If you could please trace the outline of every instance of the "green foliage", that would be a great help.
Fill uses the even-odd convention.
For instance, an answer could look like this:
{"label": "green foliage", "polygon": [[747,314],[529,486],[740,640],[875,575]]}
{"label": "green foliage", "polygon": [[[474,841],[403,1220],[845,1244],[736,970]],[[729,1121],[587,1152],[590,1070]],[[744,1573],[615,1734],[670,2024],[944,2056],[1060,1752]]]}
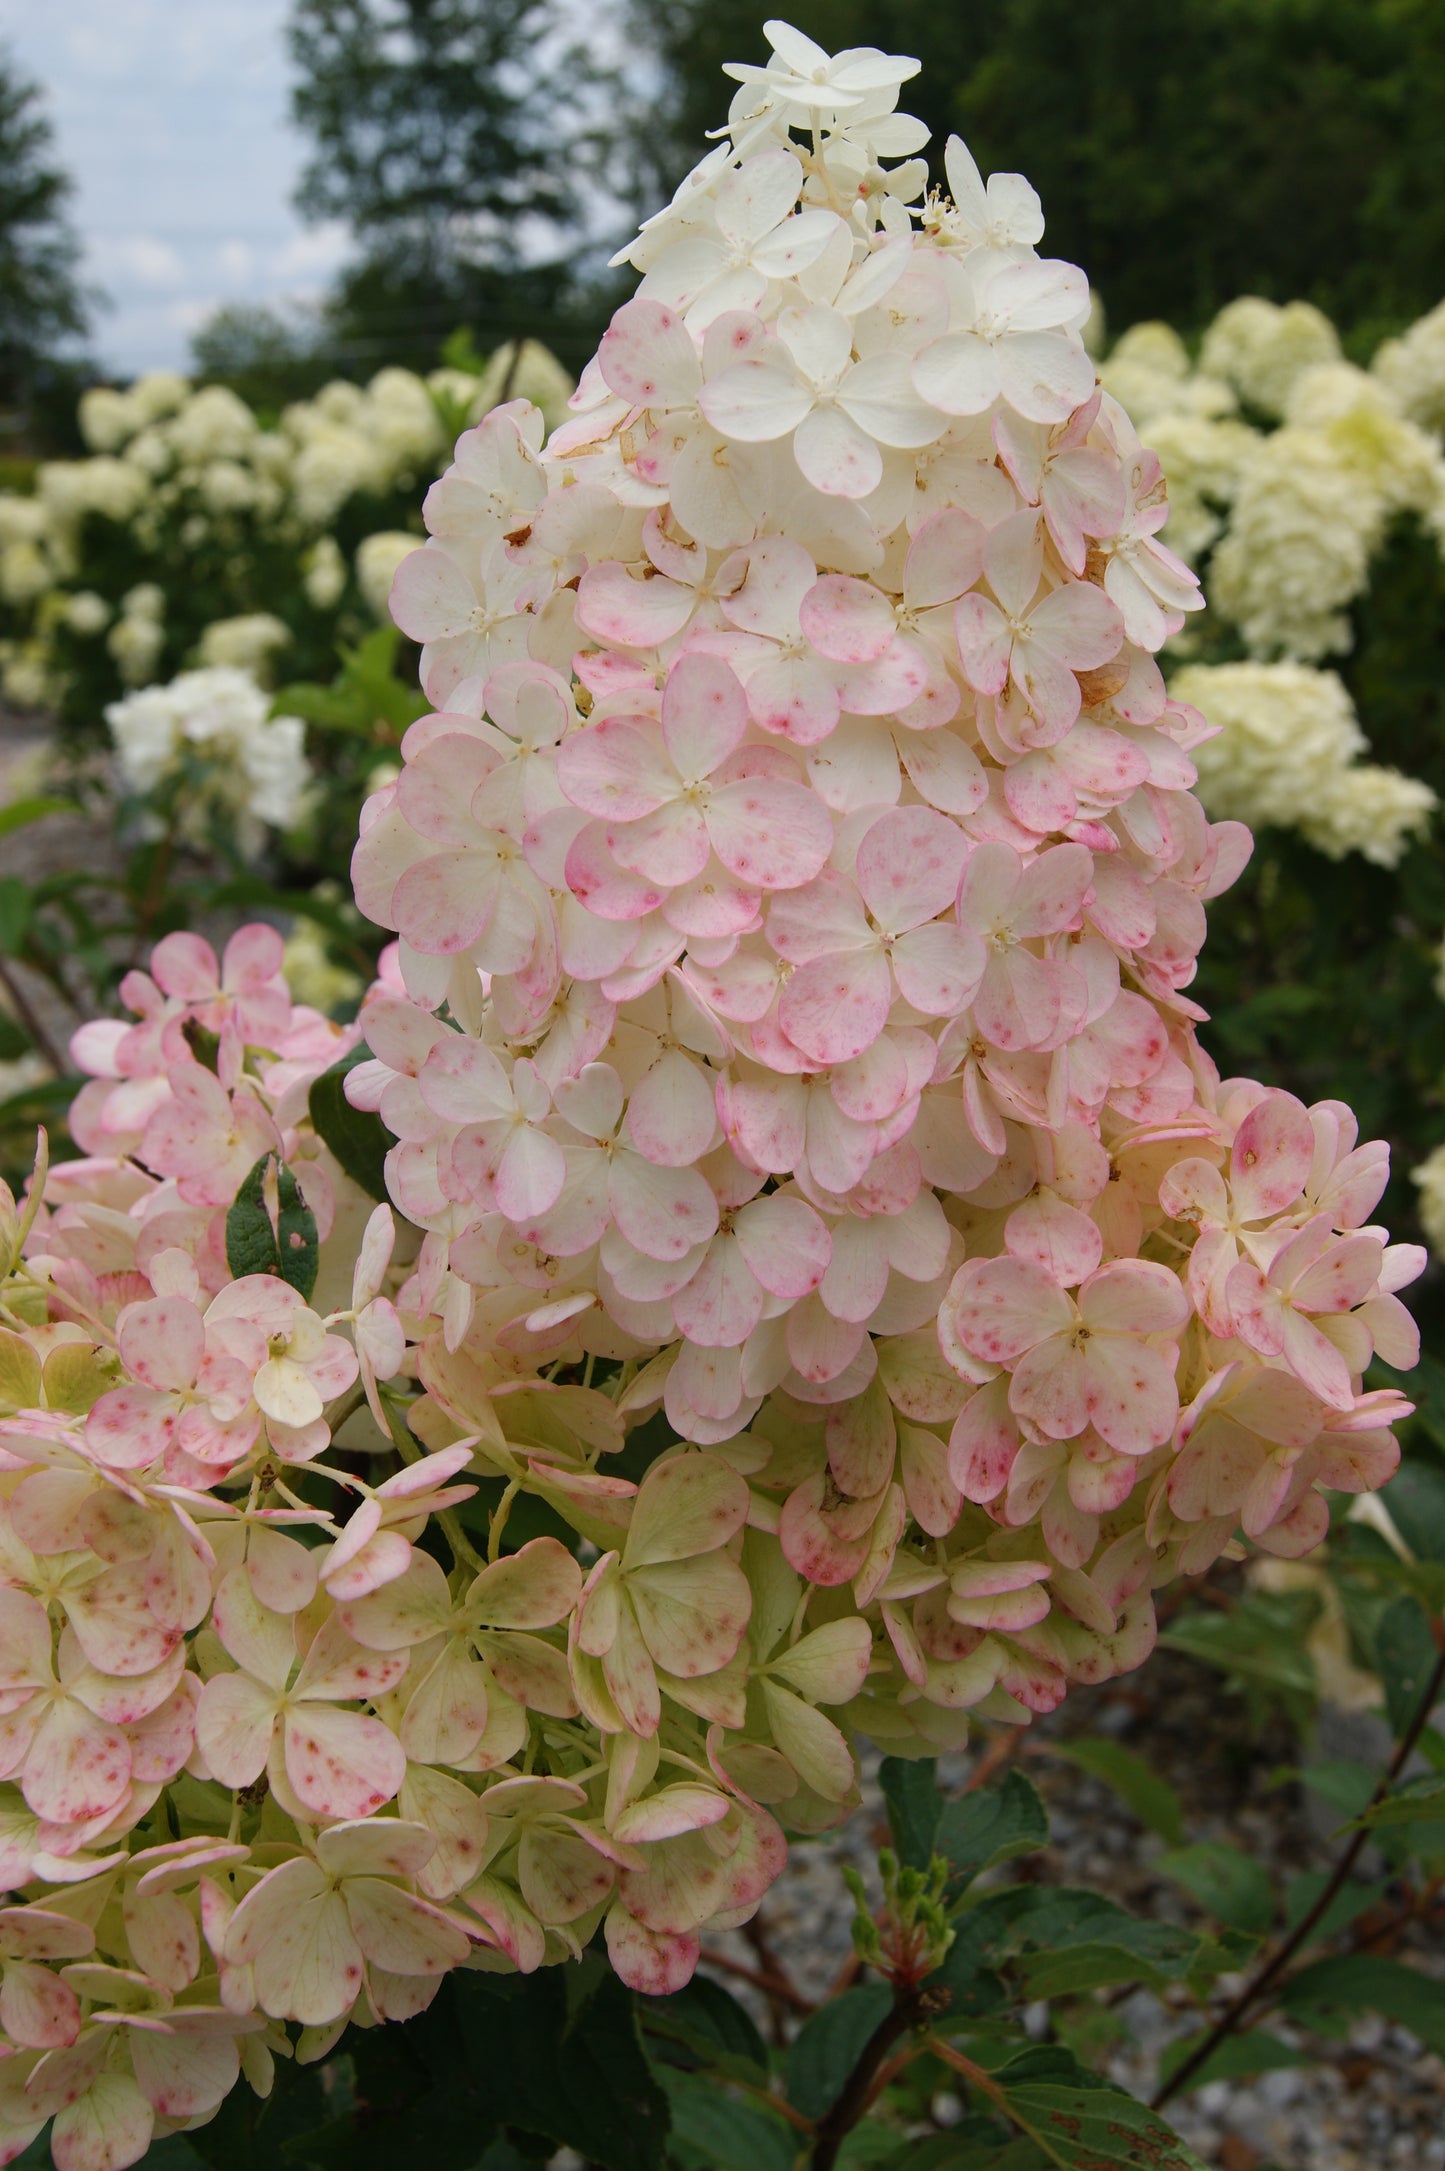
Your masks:
{"label": "green foliage", "polygon": [[869,2037],[893,2007],[893,1994],[887,1984],[871,1977],[825,2004],[805,2022],[789,2049],[784,2069],[789,2100],[808,2117],[819,2118],[833,2105]]}
{"label": "green foliage", "polygon": [[956,1889],[966,1885],[986,1870],[1047,1844],[1048,1818],[1037,1789],[1018,1771],[1010,1768],[999,1785],[969,1792],[944,1806],[936,1828],[935,1848],[949,1863]]}
{"label": "green foliage", "polygon": [[1147,1829],[1155,1832],[1175,1846],[1183,1841],[1183,1807],[1175,1790],[1150,1769],[1144,1759],[1116,1742],[1102,1737],[1083,1737],[1050,1745],[1052,1753],[1110,1786]]}
{"label": "green foliage", "polygon": [[[883,27],[861,0],[804,0],[790,18],[830,50],[870,42],[922,58],[923,70],[899,100],[933,129],[936,178],[947,133],[960,130],[984,170],[1022,170],[1040,191],[1048,221],[1047,252],[1085,265],[1116,326],[1158,316],[1195,331],[1236,294],[1310,298],[1349,325],[1390,330],[1431,308],[1445,290],[1445,218],[1436,181],[1439,103],[1445,88],[1445,18],[1432,0],[1179,0],[1163,9],[1146,0],[1106,0],[1084,11],[1063,0],[964,0],[951,10],[898,0]],[[715,120],[717,69],[724,61],[761,58],[765,7],[750,0],[631,0],[634,36],[663,69],[663,95],[651,88],[635,129],[636,197],[647,210],[689,170],[701,132]]]}
{"label": "green foliage", "polygon": [[293,1171],[270,1154],[260,1158],[245,1177],[227,1214],[225,1234],[228,1270],[236,1279],[260,1273],[280,1278],[308,1299],[316,1283],[319,1261],[316,1218],[305,1202]]}
{"label": "green foliage", "polygon": [[1227,1926],[1253,1936],[1267,1932],[1275,1911],[1269,1877],[1258,1861],[1231,1844],[1215,1841],[1179,1847],[1159,1858],[1156,1868],[1182,1885],[1203,1908]]}
{"label": "green foliage", "polygon": [[40,90],[0,54],[0,406],[13,407],[30,403],[42,361],[58,345],[85,331],[89,305],[77,277],[80,249],[67,217],[73,183],[54,163],[53,131],[43,109]]}
{"label": "green foliage", "polygon": [[309,1092],[308,1105],[313,1127],[347,1175],[378,1202],[386,1199],[385,1157],[394,1140],[376,1113],[353,1108],[345,1096],[344,1079],[358,1064],[371,1059],[371,1051],[361,1042],[343,1059],[315,1080]]}
{"label": "green foliage", "polygon": [[887,1808],[895,1848],[903,1864],[918,1869],[925,1868],[934,1850],[934,1841],[942,1805],[938,1791],[935,1760],[929,1759],[908,1760],[891,1757],[881,1760],[879,1782]]}

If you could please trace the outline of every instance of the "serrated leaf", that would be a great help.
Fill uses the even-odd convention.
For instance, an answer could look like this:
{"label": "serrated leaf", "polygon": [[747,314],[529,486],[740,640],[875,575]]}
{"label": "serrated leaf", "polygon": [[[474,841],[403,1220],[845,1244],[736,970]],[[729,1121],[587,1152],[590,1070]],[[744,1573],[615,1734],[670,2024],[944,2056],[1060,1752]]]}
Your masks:
{"label": "serrated leaf", "polygon": [[884,1757],[879,1768],[879,1783],[885,1800],[894,1846],[903,1865],[917,1869],[926,1869],[932,1854],[943,1802],[937,1783],[936,1760]]}
{"label": "serrated leaf", "polygon": [[1428,2048],[1445,2055],[1445,1984],[1397,1961],[1370,1954],[1353,1954],[1320,1960],[1288,1980],[1279,1996],[1284,2009],[1324,2032],[1339,2033],[1351,2015],[1370,2009],[1415,2034]]}
{"label": "serrated leaf", "polygon": [[[1408,1549],[1419,1559],[1445,1564],[1445,1467],[1421,1454],[1404,1460],[1397,1473],[1379,1495]],[[1436,1414],[1445,1418],[1445,1407]]]}
{"label": "serrated leaf", "polygon": [[[235,1279],[261,1273],[279,1277],[308,1299],[315,1286],[319,1262],[317,1224],[292,1171],[272,1154],[259,1158],[243,1181],[227,1214],[225,1227],[227,1264]],[[275,1224],[268,1203],[268,1173],[275,1170]]]}
{"label": "serrated leaf", "polygon": [[1403,1734],[1414,1721],[1439,1656],[1429,1622],[1414,1599],[1403,1596],[1394,1600],[1381,1615],[1375,1632],[1375,1660],[1385,1693],[1388,1720],[1395,1735]]}
{"label": "serrated leaf", "polygon": [[971,1791],[944,1805],[935,1833],[934,1848],[950,1862],[954,1884],[966,1884],[992,1866],[1047,1845],[1049,1833],[1047,1813],[1037,1789],[1018,1771],[1010,1770],[999,1784]]}
{"label": "serrated leaf", "polygon": [[[1266,2030],[1254,2029],[1224,2039],[1184,2085],[1187,2092],[1215,2080],[1241,2078],[1269,2071],[1305,2066],[1315,2062],[1308,2054]],[[1170,2043],[1160,2057],[1160,2081],[1170,2079],[1205,2038],[1206,2030]]]}
{"label": "serrated leaf", "polygon": [[1274,1914],[1273,1893],[1268,1875],[1257,1861],[1236,1847],[1224,1842],[1201,1842],[1165,1853],[1154,1866],[1158,1871],[1179,1883],[1210,1913],[1230,1927],[1253,1934],[1262,1934],[1268,1929]]}
{"label": "serrated leaf", "polygon": [[1020,1971],[1025,1995],[1031,1998],[1072,1994],[1136,1978],[1155,1987],[1188,1974],[1198,1957],[1201,1941],[1197,1935],[1168,1924],[1145,1921],[1094,1891],[1056,1887],[1032,1893],[1034,1904],[1016,1918],[1014,1929],[1021,1958]]}
{"label": "serrated leaf", "polygon": [[1004,2110],[1042,2152],[1046,2163],[1063,2171],[1208,2171],[1201,2158],[1152,2110],[1095,2074],[1062,2049],[1031,2047],[992,2074],[990,2094],[999,2089]]}
{"label": "serrated leaf", "polygon": [[649,1998],[640,2010],[644,2030],[673,2038],[724,2073],[759,2080],[766,2078],[769,2064],[767,2048],[750,2014],[734,1996],[709,1977],[697,1974],[683,1990],[661,1997]]}
{"label": "serrated leaf", "polygon": [[788,2049],[784,2068],[788,2100],[809,2118],[820,2118],[834,2104],[866,2043],[893,2005],[892,1989],[873,1976],[824,2004],[806,2021]]}
{"label": "serrated leaf", "polygon": [[396,1141],[377,1113],[354,1109],[344,1095],[344,1077],[360,1063],[373,1059],[364,1042],[313,1081],[307,1101],[313,1127],[347,1175],[372,1197],[383,1202],[388,1196],[385,1175],[385,1156]]}
{"label": "serrated leaf", "polygon": [[1071,1763],[1106,1784],[1125,1802],[1142,1824],[1176,1847],[1183,1844],[1185,1833],[1182,1805],[1175,1790],[1136,1753],[1105,1737],[1089,1736],[1049,1744],[1049,1754]]}
{"label": "serrated leaf", "polygon": [[670,2105],[672,2138],[694,2152],[701,2162],[720,2171],[790,2171],[797,2152],[797,2135],[789,2125],[755,2101],[743,2101],[727,2093],[716,2081],[674,2070],[664,2070],[660,2077]]}
{"label": "serrated leaf", "polygon": [[1355,1820],[1355,1828],[1417,1824],[1445,1819],[1445,1778],[1431,1772],[1406,1782]]}

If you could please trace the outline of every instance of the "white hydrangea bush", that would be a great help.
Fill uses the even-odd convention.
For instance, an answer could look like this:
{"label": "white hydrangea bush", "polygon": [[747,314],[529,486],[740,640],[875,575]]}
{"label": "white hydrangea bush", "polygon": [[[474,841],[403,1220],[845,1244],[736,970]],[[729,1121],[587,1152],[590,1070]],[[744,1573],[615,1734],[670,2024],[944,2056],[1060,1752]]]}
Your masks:
{"label": "white hydrangea bush", "polygon": [[[315,614],[311,644],[321,658],[331,657],[338,632],[383,621],[403,521],[413,519],[458,430],[512,396],[532,399],[552,427],[564,416],[573,383],[545,347],[526,341],[502,348],[479,374],[448,366],[423,375],[398,367],[383,368],[365,385],[339,381],[286,408],[272,427],[224,385],[197,386],[170,372],[147,373],[127,389],[99,386],[82,395],[78,419],[90,456],[42,464],[32,494],[0,493],[0,694],[22,708],[90,708],[75,721],[93,721],[108,689],[148,687],[181,663],[242,668],[267,681],[295,668],[295,612]],[[197,624],[198,586],[203,596],[232,600]]]}

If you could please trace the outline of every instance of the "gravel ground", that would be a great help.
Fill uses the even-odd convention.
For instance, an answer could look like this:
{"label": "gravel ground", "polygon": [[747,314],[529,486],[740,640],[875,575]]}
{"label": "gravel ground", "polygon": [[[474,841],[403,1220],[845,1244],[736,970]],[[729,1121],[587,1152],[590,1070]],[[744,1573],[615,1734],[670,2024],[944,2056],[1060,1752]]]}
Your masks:
{"label": "gravel ground", "polygon": [[[1076,1689],[1056,1717],[1031,1730],[1022,1745],[1024,1767],[1048,1800],[1053,1844],[1029,1863],[1043,1881],[1091,1885],[1147,1918],[1185,1922],[1200,1918],[1178,1886],[1151,1867],[1164,1849],[1102,1784],[1048,1754],[1048,1739],[1078,1733],[1110,1735],[1142,1754],[1184,1799],[1190,1840],[1229,1839],[1249,1849],[1278,1880],[1330,1863],[1331,1849],[1295,1786],[1270,1783],[1279,1765],[1304,1751],[1277,1732],[1255,1742],[1243,1725],[1239,1706],[1203,1667],[1162,1651],[1135,1677],[1096,1689]],[[1223,2171],[1431,2171],[1445,2166],[1445,2063],[1405,2031],[1368,2015],[1353,2025],[1347,2042],[1321,2046],[1276,2017],[1270,2031],[1322,2054],[1320,2065],[1206,2086],[1172,2102],[1167,2115],[1205,2161]],[[825,1996],[849,1958],[851,1905],[837,1870],[845,1862],[870,1872],[874,1845],[888,1838],[881,1795],[870,1776],[861,1812],[835,1836],[799,1847],[760,1913],[761,1934],[804,1995]],[[1110,2077],[1143,2098],[1154,2087],[1158,2054],[1169,2041],[1198,2029],[1195,2013],[1140,1990],[1115,2008],[1123,2034],[1107,2065]],[[1445,1976],[1445,1955],[1438,1934],[1412,1932],[1401,1953]],[[759,1954],[743,1932],[708,1947],[756,1968]],[[729,1973],[721,1978],[766,2020],[765,2002]],[[940,1769],[949,1785],[964,1781],[972,1761],[965,1755]],[[1322,1753],[1350,1753],[1325,1740]]]}

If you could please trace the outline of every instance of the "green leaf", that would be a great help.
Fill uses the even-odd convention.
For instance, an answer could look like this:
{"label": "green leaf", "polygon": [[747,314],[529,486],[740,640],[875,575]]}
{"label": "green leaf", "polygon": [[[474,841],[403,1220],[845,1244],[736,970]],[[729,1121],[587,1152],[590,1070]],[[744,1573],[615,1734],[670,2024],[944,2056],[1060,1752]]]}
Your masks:
{"label": "green leaf", "polygon": [[1029,2048],[991,2075],[993,2086],[1002,2091],[1002,2106],[1042,2152],[1045,2163],[1066,2171],[1208,2171],[1202,2160],[1152,2110],[1096,2075],[1058,2047]]}
{"label": "green leaf", "polygon": [[904,1866],[926,1870],[933,1852],[934,1841],[943,1805],[937,1782],[935,1760],[885,1757],[879,1767],[879,1781],[886,1805],[894,1846]]}
{"label": "green leaf", "polygon": [[1379,1496],[1405,1543],[1419,1559],[1440,1563],[1445,1562],[1445,1467],[1419,1454],[1407,1458]]}
{"label": "green leaf", "polygon": [[1381,1615],[1375,1634],[1375,1663],[1385,1691],[1387,1712],[1392,1731],[1398,1736],[1407,1730],[1416,1717],[1439,1656],[1429,1622],[1414,1599],[1403,1596],[1394,1600]]}
{"label": "green leaf", "polygon": [[1182,1806],[1174,1789],[1154,1772],[1140,1756],[1110,1739],[1090,1736],[1049,1744],[1049,1753],[1072,1764],[1112,1788],[1143,1824],[1177,1848],[1183,1844],[1185,1833]]}
{"label": "green leaf", "polygon": [[18,951],[30,926],[33,908],[33,898],[30,886],[19,877],[7,876],[0,880],[0,953],[11,956]]}
{"label": "green leaf", "polygon": [[[1187,2092],[1214,2080],[1240,2078],[1269,2071],[1305,2066],[1314,2062],[1309,2055],[1265,2030],[1256,2029],[1224,2038],[1185,2085]],[[1161,2055],[1159,2069],[1161,2081],[1170,2079],[1207,2035],[1204,2030],[1169,2044]]]}
{"label": "green leaf", "polygon": [[1445,2055],[1445,1984],[1397,1961],[1367,1953],[1322,1959],[1287,1981],[1280,1995],[1281,2005],[1292,2015],[1323,2032],[1340,2034],[1350,2015],[1370,2009],[1413,2032],[1429,2049]]}
{"label": "green leaf", "polygon": [[970,1791],[943,1806],[933,1845],[950,1862],[955,1885],[969,1883],[991,1866],[1047,1845],[1049,1833],[1047,1813],[1038,1791],[1020,1772],[1010,1769],[1000,1784]]}
{"label": "green leaf", "polygon": [[1307,1644],[1308,1633],[1318,1615],[1321,1602],[1313,1592],[1255,1593],[1237,1602],[1229,1612],[1201,1608],[1182,1611],[1158,1640],[1161,1646],[1181,1651],[1234,1677],[1243,1687],[1282,1701],[1288,1711],[1306,1718],[1317,1698],[1317,1679]]}
{"label": "green leaf", "polygon": [[1160,1858],[1153,1867],[1182,1885],[1210,1913],[1230,1927],[1253,1934],[1265,1934],[1273,1918],[1274,1908],[1270,1879],[1261,1865],[1234,1845],[1222,1842],[1202,1842],[1176,1849]]}
{"label": "green leaf", "polygon": [[396,1140],[376,1113],[353,1108],[345,1097],[344,1082],[349,1072],[372,1057],[369,1048],[362,1042],[340,1061],[314,1080],[307,1101],[313,1127],[347,1175],[372,1197],[383,1202],[388,1196],[385,1177],[385,1156]]}
{"label": "green leaf", "polygon": [[820,2118],[836,2100],[871,2034],[892,2008],[893,1998],[890,1986],[873,1976],[821,2006],[804,2024],[788,2049],[784,2067],[788,2100],[809,2118]]}
{"label": "green leaf", "polygon": [[1017,1917],[1014,1927],[1021,1955],[1020,1972],[1025,1995],[1031,1998],[1078,1994],[1090,1989],[1137,1978],[1155,1987],[1188,1974],[1198,1958],[1201,1942],[1198,1935],[1169,1924],[1144,1921],[1093,1890],[1062,1887],[1034,1890],[1031,1906]]}
{"label": "green leaf", "polygon": [[[308,1299],[315,1286],[319,1264],[317,1224],[290,1169],[271,1154],[259,1158],[240,1186],[226,1219],[226,1255],[230,1271],[237,1280],[253,1273],[278,1276]],[[276,1219],[274,1226],[266,1197],[268,1171],[276,1170]]]}
{"label": "green leaf", "polygon": [[1353,1760],[1339,1759],[1319,1761],[1296,1769],[1287,1769],[1284,1776],[1296,1778],[1344,1819],[1352,1819],[1363,1813],[1373,1792],[1376,1775],[1366,1766]]}
{"label": "green leaf", "polygon": [[[1312,1941],[1325,1942],[1337,1935],[1360,1915],[1380,1902],[1389,1890],[1388,1880],[1367,1883],[1349,1879],[1329,1903],[1311,1935]],[[1284,1891],[1286,1929],[1294,1930],[1316,1903],[1329,1880],[1329,1871],[1310,1871],[1293,1878]]]}
{"label": "green leaf", "polygon": [[754,2101],[742,2101],[727,2093],[716,2081],[674,2070],[664,2070],[660,2077],[670,2105],[672,2152],[681,2144],[693,2163],[717,2167],[717,2171],[791,2171],[797,2148],[797,2135],[784,2121]]}
{"label": "green leaf", "polygon": [[1355,1820],[1355,1828],[1417,1824],[1445,1819],[1445,1779],[1436,1773],[1428,1773],[1405,1782]]}
{"label": "green leaf", "polygon": [[78,809],[76,801],[50,796],[30,796],[0,807],[0,838],[53,814],[76,814]]}
{"label": "green leaf", "polygon": [[737,1999],[710,1977],[696,1975],[683,1990],[658,1998],[649,1998],[639,2011],[644,2030],[674,2039],[723,2072],[756,2080],[765,2078],[769,2068],[768,2051],[751,2016]]}

